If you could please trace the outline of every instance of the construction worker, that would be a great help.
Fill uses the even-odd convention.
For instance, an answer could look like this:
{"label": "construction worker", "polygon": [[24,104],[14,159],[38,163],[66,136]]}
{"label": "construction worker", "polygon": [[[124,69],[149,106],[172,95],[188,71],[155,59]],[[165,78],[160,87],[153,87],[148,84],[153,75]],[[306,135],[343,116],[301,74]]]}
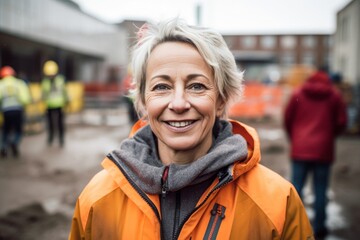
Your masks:
{"label": "construction worker", "polygon": [[59,139],[60,146],[64,146],[64,136],[65,132],[64,117],[64,108],[68,101],[64,77],[58,73],[59,69],[57,63],[51,60],[46,61],[43,67],[43,71],[44,77],[41,84],[42,93],[42,97],[45,102],[47,109],[47,115],[48,137],[47,142],[50,146],[53,141],[55,132],[57,132]]}
{"label": "construction worker", "polygon": [[139,119],[135,109],[134,102],[134,95],[132,91],[134,90],[134,87],[132,83],[132,72],[130,66],[129,66],[127,71],[127,75],[123,78],[121,87],[123,95],[122,97],[124,102],[125,102],[128,112],[129,120],[131,124],[135,124]]}
{"label": "construction worker", "polygon": [[0,71],[0,76],[2,80],[0,82],[0,93],[1,111],[3,115],[2,136],[1,150],[0,150],[2,159],[8,156],[8,148],[11,147],[12,152],[13,156],[17,158],[20,154],[19,149],[19,144],[22,136],[24,119],[24,106],[30,103],[31,99],[30,91],[28,87],[24,81],[15,77],[15,72],[13,68],[9,66],[3,66]]}

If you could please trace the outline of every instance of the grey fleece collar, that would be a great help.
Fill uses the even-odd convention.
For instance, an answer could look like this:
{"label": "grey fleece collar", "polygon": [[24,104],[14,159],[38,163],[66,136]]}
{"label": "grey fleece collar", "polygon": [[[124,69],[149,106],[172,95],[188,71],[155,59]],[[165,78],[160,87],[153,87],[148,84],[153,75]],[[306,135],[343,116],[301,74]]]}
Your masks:
{"label": "grey fleece collar", "polygon": [[[221,120],[216,123],[215,139],[212,146],[207,154],[195,161],[184,165],[179,165],[173,164],[169,165],[169,169],[167,182],[168,186],[168,191],[176,191],[184,187],[204,181],[208,179],[224,167],[232,164],[237,161],[242,161],[246,159],[247,155],[247,145],[245,139],[240,135],[233,135],[231,124],[225,120]],[[145,192],[149,194],[161,194],[161,179],[165,167],[158,157],[156,139],[151,130],[150,126],[145,126],[136,133],[134,138],[130,138],[123,141],[119,149],[111,153],[116,156],[116,160],[134,182]]]}

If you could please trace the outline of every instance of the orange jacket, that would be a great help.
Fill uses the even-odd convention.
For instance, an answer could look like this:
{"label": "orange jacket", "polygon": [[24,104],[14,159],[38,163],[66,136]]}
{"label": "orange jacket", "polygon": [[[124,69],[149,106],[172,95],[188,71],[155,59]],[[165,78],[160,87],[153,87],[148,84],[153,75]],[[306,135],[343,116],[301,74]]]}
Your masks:
{"label": "orange jacket", "polygon": [[[178,239],[313,239],[312,230],[303,205],[296,191],[291,184],[274,172],[259,164],[260,158],[260,147],[258,138],[255,130],[239,122],[231,121],[234,134],[240,134],[247,140],[248,148],[248,161],[233,164],[230,181],[219,188],[215,187],[222,180],[216,179],[203,194],[197,205],[197,209],[188,219],[181,229]],[[158,195],[150,195],[143,192],[139,193],[127,179],[123,172],[108,157],[102,163],[104,169],[95,176],[85,188],[78,199],[75,210],[69,239],[104,239],[108,240],[119,239],[161,239],[161,227],[160,201]]]}

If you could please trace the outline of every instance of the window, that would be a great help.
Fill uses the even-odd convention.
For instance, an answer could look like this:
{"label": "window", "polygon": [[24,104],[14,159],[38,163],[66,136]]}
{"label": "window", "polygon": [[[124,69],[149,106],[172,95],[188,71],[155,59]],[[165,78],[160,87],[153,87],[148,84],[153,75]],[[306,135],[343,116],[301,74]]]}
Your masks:
{"label": "window", "polygon": [[332,66],[333,64],[332,60],[333,60],[332,54],[330,52],[329,54],[325,54],[323,57],[323,61],[325,66]]}
{"label": "window", "polygon": [[314,53],[309,51],[310,52],[304,52],[302,58],[302,63],[306,65],[312,66],[315,65],[315,60]]}
{"label": "window", "polygon": [[333,44],[334,44],[333,41],[333,37],[329,36],[324,36],[323,39],[323,46],[326,48],[332,48]]}
{"label": "window", "polygon": [[286,49],[291,49],[295,47],[296,43],[296,38],[293,36],[283,36],[281,39],[281,46]]}
{"label": "window", "polygon": [[282,58],[281,56],[282,60],[282,64],[286,65],[290,65],[295,64],[295,57],[294,53],[289,52],[287,53],[282,54]]}
{"label": "window", "polygon": [[302,43],[303,47],[308,48],[315,48],[316,44],[316,37],[314,36],[304,36],[302,39]]}
{"label": "window", "polygon": [[276,40],[275,36],[262,36],[260,40],[261,46],[263,48],[267,49],[271,49],[275,48],[276,44]]}
{"label": "window", "polygon": [[256,44],[256,38],[253,36],[243,36],[242,39],[242,46],[245,48],[254,48]]}

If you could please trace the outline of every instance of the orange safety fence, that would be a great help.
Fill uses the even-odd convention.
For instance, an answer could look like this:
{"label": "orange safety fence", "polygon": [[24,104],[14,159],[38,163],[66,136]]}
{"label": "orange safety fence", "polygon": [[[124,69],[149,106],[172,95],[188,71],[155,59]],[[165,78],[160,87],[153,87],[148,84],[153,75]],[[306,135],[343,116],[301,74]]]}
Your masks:
{"label": "orange safety fence", "polygon": [[272,116],[276,115],[281,114],[283,99],[283,90],[281,86],[276,86],[266,85],[259,83],[253,83],[247,84],[245,86],[243,99],[235,104],[230,108],[229,115],[230,118],[254,118],[259,119],[268,116]]}

